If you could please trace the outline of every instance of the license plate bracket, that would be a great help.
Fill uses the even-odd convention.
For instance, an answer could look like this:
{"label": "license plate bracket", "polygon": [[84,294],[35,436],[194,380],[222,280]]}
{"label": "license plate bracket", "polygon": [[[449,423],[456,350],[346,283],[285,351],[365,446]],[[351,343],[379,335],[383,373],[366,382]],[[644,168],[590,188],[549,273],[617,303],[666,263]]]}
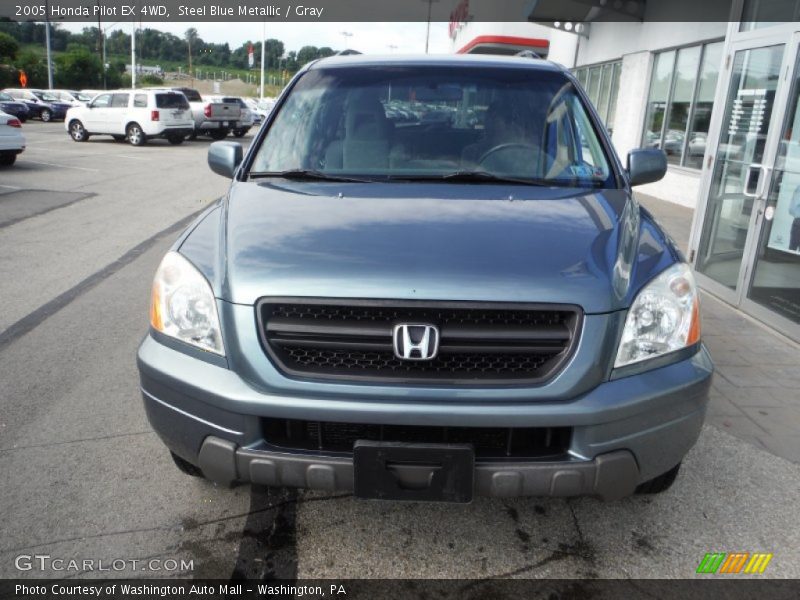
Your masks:
{"label": "license plate bracket", "polygon": [[363,499],[439,502],[468,503],[472,501],[474,481],[474,448],[468,444],[423,444],[359,440],[354,443],[354,496]]}

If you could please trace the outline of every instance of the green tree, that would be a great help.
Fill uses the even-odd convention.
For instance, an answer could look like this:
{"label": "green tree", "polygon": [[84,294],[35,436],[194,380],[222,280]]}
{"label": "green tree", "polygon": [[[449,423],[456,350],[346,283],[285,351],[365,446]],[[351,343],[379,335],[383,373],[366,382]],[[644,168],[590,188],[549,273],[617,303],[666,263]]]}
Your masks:
{"label": "green tree", "polygon": [[27,87],[31,88],[46,88],[48,82],[46,61],[43,56],[30,50],[26,50],[19,53],[14,65],[17,69],[25,72],[28,79]]}
{"label": "green tree", "polygon": [[56,69],[55,78],[57,85],[72,89],[95,88],[102,87],[103,79],[103,65],[96,53],[90,52],[86,47],[76,46],[55,58]]}
{"label": "green tree", "polygon": [[7,33],[0,32],[0,64],[13,62],[19,51],[19,44],[16,39]]}

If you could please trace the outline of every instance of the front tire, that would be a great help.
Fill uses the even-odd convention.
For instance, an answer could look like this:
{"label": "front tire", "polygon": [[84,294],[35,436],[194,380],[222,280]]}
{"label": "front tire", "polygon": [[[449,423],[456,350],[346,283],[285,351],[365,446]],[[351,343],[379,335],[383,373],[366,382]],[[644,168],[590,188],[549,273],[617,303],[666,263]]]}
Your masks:
{"label": "front tire", "polygon": [[69,129],[69,133],[71,138],[76,142],[86,142],[89,138],[89,134],[86,130],[81,121],[77,120],[70,121]]}
{"label": "front tire", "polygon": [[43,109],[40,114],[40,117],[43,122],[50,122],[52,119],[52,114],[50,110],[48,109]]}
{"label": "front tire", "polygon": [[641,484],[636,488],[635,493],[638,494],[658,494],[666,491],[672,486],[676,479],[682,463],[680,463],[667,472]]}
{"label": "front tire", "polygon": [[141,146],[145,144],[147,140],[145,135],[141,127],[138,123],[132,123],[128,125],[126,132],[126,136],[130,144],[134,146]]}
{"label": "front tire", "polygon": [[176,467],[183,473],[190,476],[200,478],[204,477],[202,471],[196,466],[190,463],[173,452],[170,451],[171,456]]}

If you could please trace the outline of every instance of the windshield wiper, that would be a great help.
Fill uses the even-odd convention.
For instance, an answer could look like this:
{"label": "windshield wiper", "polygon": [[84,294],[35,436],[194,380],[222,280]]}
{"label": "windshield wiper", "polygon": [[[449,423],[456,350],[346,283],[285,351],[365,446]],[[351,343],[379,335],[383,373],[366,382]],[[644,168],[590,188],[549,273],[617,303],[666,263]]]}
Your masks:
{"label": "windshield wiper", "polygon": [[372,182],[372,180],[340,175],[331,174],[320,171],[308,169],[289,169],[291,170],[268,172],[253,172],[249,173],[249,178],[253,179],[270,177],[296,180],[319,181],[356,182]]}
{"label": "windshield wiper", "polygon": [[394,180],[421,181],[439,181],[456,182],[479,183],[511,183],[520,185],[543,186],[549,186],[553,183],[541,179],[517,177],[498,175],[487,171],[471,170],[465,171],[457,171],[441,174],[436,174],[430,175],[424,174],[390,176],[389,178]]}
{"label": "windshield wiper", "polygon": [[477,171],[458,171],[445,174],[441,176],[441,179],[446,181],[467,182],[491,182],[512,183],[524,185],[547,186],[552,184],[540,179],[499,175],[486,171]]}

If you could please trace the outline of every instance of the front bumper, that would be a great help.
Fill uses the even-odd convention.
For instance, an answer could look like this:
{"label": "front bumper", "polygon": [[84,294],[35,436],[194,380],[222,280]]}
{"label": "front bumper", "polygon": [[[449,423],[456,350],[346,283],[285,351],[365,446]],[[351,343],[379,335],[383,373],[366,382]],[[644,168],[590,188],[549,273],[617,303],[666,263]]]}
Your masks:
{"label": "front bumper", "polygon": [[332,490],[353,490],[353,458],[283,450],[265,444],[262,426],[263,417],[327,421],[417,425],[444,425],[464,427],[572,427],[569,458],[555,462],[476,462],[475,494],[494,496],[557,496],[594,495],[610,500],[632,493],[636,485],[666,472],[680,462],[698,438],[705,415],[713,367],[705,347],[687,359],[642,373],[606,382],[568,401],[506,402],[418,402],[410,394],[407,399],[370,400],[335,397],[305,397],[280,393],[265,394],[222,365],[215,366],[172,348],[148,335],[139,349],[138,362],[145,407],[152,426],[173,452],[199,467],[211,479],[227,485],[237,481]]}
{"label": "front bumper", "polygon": [[[474,493],[481,496],[504,497],[533,496],[567,496],[592,495],[607,500],[614,500],[632,494],[638,482],[639,470],[635,459],[630,452],[623,450],[601,455],[591,460],[525,463],[477,463],[475,467]],[[329,491],[353,491],[354,477],[353,461],[349,458],[314,456],[290,453],[268,452],[243,448],[221,438],[210,436],[203,441],[198,458],[198,465],[208,478],[219,483],[228,484],[243,480],[264,485],[298,487]]]}

